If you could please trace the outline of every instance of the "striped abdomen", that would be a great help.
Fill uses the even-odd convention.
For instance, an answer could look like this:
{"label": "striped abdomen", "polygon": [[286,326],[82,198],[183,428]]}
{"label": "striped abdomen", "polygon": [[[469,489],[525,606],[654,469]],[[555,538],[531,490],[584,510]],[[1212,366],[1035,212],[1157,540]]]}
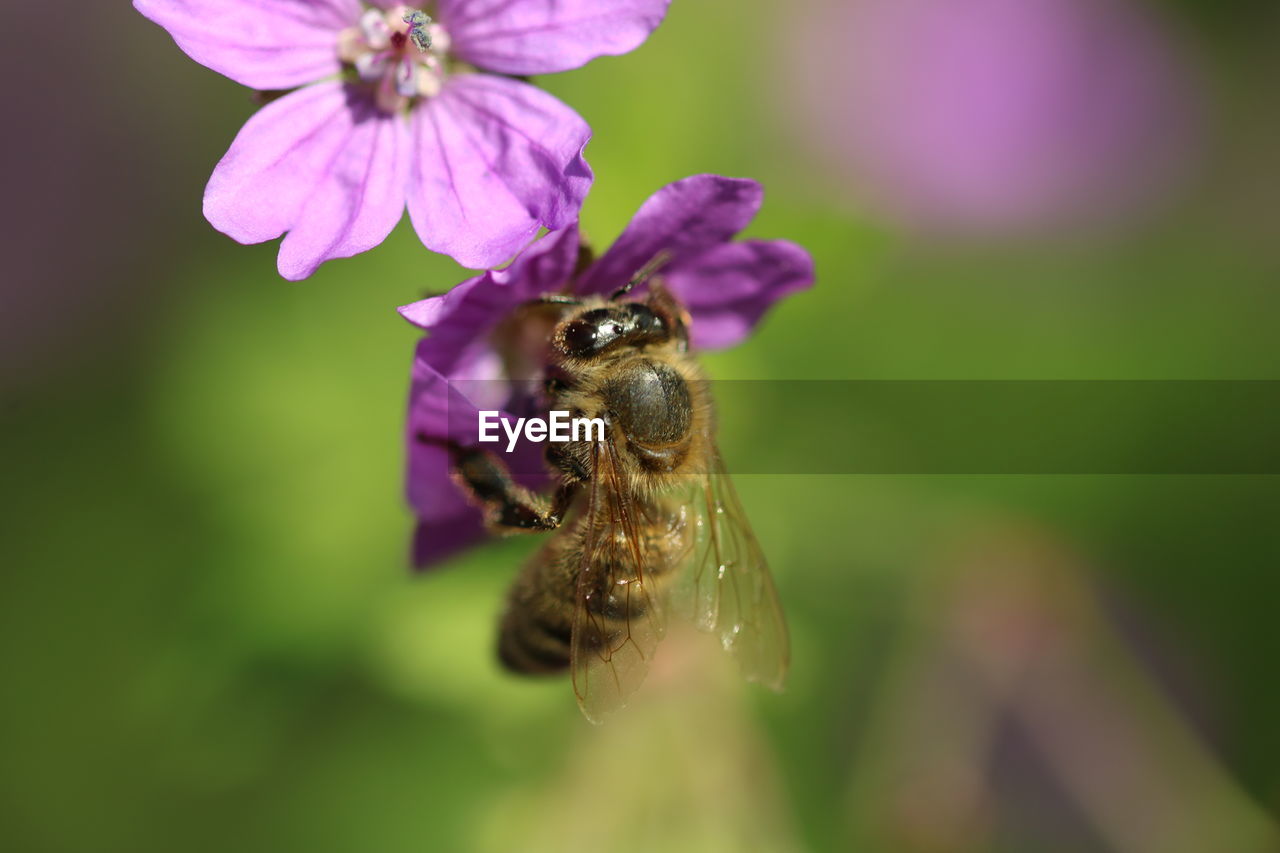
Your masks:
{"label": "striped abdomen", "polygon": [[[555,537],[525,566],[511,588],[507,609],[501,621],[498,650],[501,662],[511,671],[533,674],[561,672],[568,667],[587,521],[584,517],[570,530]],[[600,530],[592,564],[588,602],[586,648],[602,647],[626,632],[628,620],[643,618],[649,608],[645,596],[627,595],[628,583],[641,575],[647,595],[659,595],[671,568],[679,561],[686,538],[681,516],[651,506],[645,516],[653,520],[635,526],[640,547],[636,550],[614,527]],[[645,565],[636,572],[636,551]]]}

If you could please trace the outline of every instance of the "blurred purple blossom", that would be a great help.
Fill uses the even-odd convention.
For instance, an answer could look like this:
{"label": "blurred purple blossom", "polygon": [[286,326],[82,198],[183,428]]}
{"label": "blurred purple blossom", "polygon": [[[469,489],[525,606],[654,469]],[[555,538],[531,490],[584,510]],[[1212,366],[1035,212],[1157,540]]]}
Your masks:
{"label": "blurred purple blossom", "polygon": [[[582,269],[577,226],[549,233],[518,257],[509,268],[484,273],[446,292],[400,308],[401,315],[430,334],[419,343],[414,358],[407,427],[407,496],[419,520],[413,546],[414,565],[424,567],[485,538],[481,517],[450,478],[446,441],[475,446],[478,408],[499,409],[506,415],[528,415],[529,390],[513,378],[509,351],[520,331],[505,324],[518,309],[545,294],[607,295],[627,282],[660,252],[668,259],[658,275],[691,313],[693,342],[699,348],[724,348],[742,341],[777,300],[813,284],[813,261],[801,247],[786,241],[732,240],[752,220],[762,201],[762,187],[750,180],[699,174],[663,187],[643,204],[625,230],[602,257]],[[518,480],[534,489],[547,483],[541,463],[542,446],[520,442],[507,462]]]}
{"label": "blurred purple blossom", "polygon": [[813,0],[793,17],[791,60],[783,94],[798,116],[797,130],[862,198],[888,216],[933,231],[1000,234],[1077,222],[1129,209],[1166,185],[1194,145],[1198,98],[1189,69],[1149,10],[1130,0]]}
{"label": "blurred purple blossom", "polygon": [[295,90],[264,107],[248,121],[214,172],[205,193],[204,211],[211,225],[244,244],[263,242],[285,234],[277,263],[282,277],[305,279],[325,260],[351,256],[377,246],[400,220],[405,207],[424,245],[472,268],[488,268],[508,260],[545,228],[560,229],[573,223],[593,177],[582,154],[591,130],[573,110],[541,90],[511,76],[569,71],[599,56],[624,53],[637,47],[663,19],[669,0],[438,0],[431,20],[419,10],[382,0],[371,9],[354,0],[133,0],[137,10],[166,29],[189,57],[245,85],[262,90]]}

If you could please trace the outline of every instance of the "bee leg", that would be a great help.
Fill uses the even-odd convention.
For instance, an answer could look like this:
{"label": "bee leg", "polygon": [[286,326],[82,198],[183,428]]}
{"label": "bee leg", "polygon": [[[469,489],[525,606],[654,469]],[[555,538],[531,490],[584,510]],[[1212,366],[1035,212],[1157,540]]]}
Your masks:
{"label": "bee leg", "polygon": [[582,483],[590,480],[590,468],[591,448],[589,442],[549,443],[544,455],[548,463],[570,482]]}
{"label": "bee leg", "polygon": [[550,501],[515,483],[504,464],[489,453],[474,449],[457,448],[454,452],[454,472],[459,482],[484,509],[488,523],[499,530],[518,531],[542,531],[556,529],[561,524],[576,491],[576,485],[565,484],[558,489]]}

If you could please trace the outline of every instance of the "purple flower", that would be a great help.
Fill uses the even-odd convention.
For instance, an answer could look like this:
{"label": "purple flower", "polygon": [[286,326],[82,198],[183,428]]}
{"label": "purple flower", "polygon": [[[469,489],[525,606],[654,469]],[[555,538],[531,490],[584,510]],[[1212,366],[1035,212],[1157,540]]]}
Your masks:
{"label": "purple flower", "polygon": [[166,29],[189,57],[256,90],[296,90],[265,106],[247,122],[212,175],[204,199],[204,213],[214,227],[244,244],[263,242],[285,234],[277,262],[282,277],[304,279],[327,259],[352,256],[380,244],[406,209],[424,245],[472,268],[489,268],[510,259],[543,228],[560,229],[574,222],[593,175],[582,154],[591,132],[581,117],[554,97],[512,76],[568,71],[598,56],[624,53],[636,48],[663,19],[669,0],[437,0],[431,13],[381,0],[370,9],[355,0],[133,0],[137,10]]}
{"label": "purple flower", "polygon": [[[510,267],[474,277],[446,293],[400,308],[402,316],[430,333],[416,348],[407,425],[407,497],[419,520],[413,544],[413,563],[421,568],[485,537],[481,516],[451,479],[445,440],[475,446],[479,408],[526,414],[527,389],[515,379],[533,378],[512,356],[520,330],[531,326],[508,323],[516,310],[546,293],[608,294],[627,282],[660,252],[668,259],[658,275],[691,313],[693,344],[700,348],[722,348],[741,342],[774,302],[813,283],[813,264],[807,252],[788,241],[732,240],[758,212],[763,189],[754,181],[699,174],[665,186],[646,201],[613,246],[596,261],[582,268],[577,226],[549,233],[517,258]],[[522,443],[506,462],[523,484],[535,489],[547,483],[540,463],[542,446]]]}
{"label": "purple flower", "polygon": [[806,13],[793,14],[790,78],[780,93],[797,112],[799,137],[826,159],[823,180],[841,182],[889,217],[935,232],[999,235],[1093,220],[1103,214],[1128,212],[1174,178],[1194,143],[1197,94],[1187,65],[1148,4],[1119,0],[867,0],[856,3],[811,1]]}

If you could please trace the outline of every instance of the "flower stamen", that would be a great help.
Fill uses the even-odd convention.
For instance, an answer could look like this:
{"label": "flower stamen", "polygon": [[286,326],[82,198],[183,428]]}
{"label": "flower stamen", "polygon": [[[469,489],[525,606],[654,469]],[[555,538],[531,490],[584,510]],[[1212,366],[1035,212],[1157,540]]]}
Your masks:
{"label": "flower stamen", "polygon": [[338,37],[337,53],[342,62],[352,68],[359,80],[375,85],[375,102],[386,112],[398,112],[408,107],[413,99],[432,97],[440,92],[447,67],[442,60],[451,42],[443,29],[421,10],[400,6],[389,10],[368,9],[361,17],[358,25],[343,30]]}
{"label": "flower stamen", "polygon": [[420,52],[425,53],[432,47],[432,39],[429,27],[433,20],[420,10],[413,10],[401,18],[404,22],[410,24],[408,36],[418,48]]}

